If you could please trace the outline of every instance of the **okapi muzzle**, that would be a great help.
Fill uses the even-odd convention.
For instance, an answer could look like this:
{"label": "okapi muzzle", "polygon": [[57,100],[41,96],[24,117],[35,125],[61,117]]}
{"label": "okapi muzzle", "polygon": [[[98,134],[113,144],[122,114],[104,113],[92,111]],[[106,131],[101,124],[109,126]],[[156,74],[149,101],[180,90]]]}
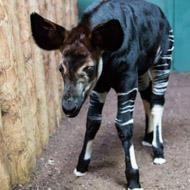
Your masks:
{"label": "okapi muzzle", "polygon": [[[93,88],[97,81],[99,77],[99,73],[98,73],[101,66],[101,61],[97,63],[97,66],[94,64],[94,66],[87,66],[88,61],[85,61],[83,65],[78,68],[77,67],[77,71],[70,71],[70,75],[68,70],[64,75],[63,71],[63,67],[61,64],[60,69],[60,71],[62,74],[64,82],[64,88],[62,100],[62,108],[67,117],[75,117],[79,112],[84,102],[88,96],[92,88]],[[94,62],[90,64],[96,63],[96,62]]]}
{"label": "okapi muzzle", "polygon": [[35,41],[37,45],[41,48],[45,50],[55,50],[59,49],[62,54],[62,58],[59,69],[63,78],[64,84],[64,90],[62,100],[62,108],[67,117],[75,117],[79,112],[84,102],[90,93],[90,92],[95,86],[101,74],[103,65],[102,61],[101,56],[104,51],[114,51],[118,49],[121,45],[123,41],[123,31],[120,24],[118,20],[111,20],[105,24],[101,24],[92,28],[87,25],[79,25],[75,28],[70,31],[66,30],[65,28],[54,23],[42,17],[36,13],[32,13],[31,16],[31,24],[32,34]]}
{"label": "okapi muzzle", "polygon": [[62,100],[62,106],[63,112],[64,112],[66,116],[71,117],[75,117],[79,112],[82,105],[84,101],[85,100],[83,96],[81,95],[76,94],[75,89],[77,88],[73,85],[70,85],[67,81],[64,85],[64,90]]}

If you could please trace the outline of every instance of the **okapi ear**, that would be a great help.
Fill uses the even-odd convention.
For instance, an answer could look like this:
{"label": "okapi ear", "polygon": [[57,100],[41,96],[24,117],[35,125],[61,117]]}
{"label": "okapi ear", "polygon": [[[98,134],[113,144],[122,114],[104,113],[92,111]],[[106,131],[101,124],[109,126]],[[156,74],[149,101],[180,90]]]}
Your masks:
{"label": "okapi ear", "polygon": [[31,28],[33,37],[37,45],[41,48],[45,50],[51,50],[60,49],[63,44],[65,37],[66,33],[66,29],[46,19],[45,19],[36,13],[32,13],[30,16],[31,22]]}
{"label": "okapi ear", "polygon": [[92,43],[96,46],[105,51],[114,51],[118,50],[121,46],[123,42],[124,36],[123,30],[118,20],[113,19],[104,24],[101,24],[95,27],[92,32],[91,37]]}

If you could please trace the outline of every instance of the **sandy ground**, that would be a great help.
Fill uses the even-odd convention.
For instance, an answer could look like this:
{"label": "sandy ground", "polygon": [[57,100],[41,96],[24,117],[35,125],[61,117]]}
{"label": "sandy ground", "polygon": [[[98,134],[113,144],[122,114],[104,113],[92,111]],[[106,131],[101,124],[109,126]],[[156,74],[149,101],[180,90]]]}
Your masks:
{"label": "sandy ground", "polygon": [[[19,185],[12,188],[14,190],[102,190],[125,190],[126,186],[124,171],[124,153],[119,139],[117,135],[114,123],[116,112],[116,96],[114,91],[111,91],[107,98],[103,113],[103,119],[102,124],[93,146],[93,153],[91,163],[89,167],[89,171],[86,176],[79,178],[74,176],[73,171],[77,163],[78,157],[83,143],[83,139],[85,131],[85,125],[88,102],[84,105],[79,115],[73,119],[64,118],[62,122],[61,128],[57,131],[56,135],[50,138],[50,142],[48,147],[44,149],[42,157],[37,161],[37,168],[35,172],[31,174],[32,178],[31,184],[24,186]],[[134,135],[135,149],[137,162],[140,170],[140,179],[142,187],[146,190],[173,190],[190,189],[190,73],[172,73],[170,79],[168,90],[166,96],[166,101],[163,122],[163,135],[165,146],[165,157],[167,161],[165,165],[157,166],[152,164],[152,149],[141,145],[144,133],[144,113],[142,103],[138,95],[135,108],[134,117],[134,126],[135,130]]]}

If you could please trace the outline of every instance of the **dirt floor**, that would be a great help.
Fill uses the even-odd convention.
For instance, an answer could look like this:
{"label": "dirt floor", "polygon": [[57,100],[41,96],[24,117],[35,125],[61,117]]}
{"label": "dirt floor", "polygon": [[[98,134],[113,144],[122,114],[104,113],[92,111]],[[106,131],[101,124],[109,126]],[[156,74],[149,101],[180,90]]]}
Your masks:
{"label": "dirt floor", "polygon": [[[89,171],[86,176],[78,178],[74,176],[73,171],[77,163],[78,157],[83,143],[83,139],[85,131],[85,125],[88,102],[84,105],[79,115],[73,119],[63,118],[62,127],[58,130],[55,136],[51,137],[49,145],[43,152],[42,156],[37,163],[37,169],[32,175],[32,183],[24,187],[20,185],[12,188],[14,190],[102,190],[125,190],[126,184],[124,172],[124,153],[119,139],[117,135],[114,123],[117,107],[115,91],[111,91],[107,98],[103,113],[103,118],[101,127],[93,146],[93,153],[91,163],[89,167]],[[153,165],[152,161],[152,149],[141,145],[144,133],[144,113],[142,103],[138,95],[135,108],[134,117],[134,124],[135,130],[134,137],[136,157],[140,172],[140,179],[142,187],[146,190],[178,190],[190,188],[190,73],[172,73],[170,79],[168,90],[166,96],[165,110],[163,120],[163,135],[165,146],[165,152],[166,164],[159,166]]]}

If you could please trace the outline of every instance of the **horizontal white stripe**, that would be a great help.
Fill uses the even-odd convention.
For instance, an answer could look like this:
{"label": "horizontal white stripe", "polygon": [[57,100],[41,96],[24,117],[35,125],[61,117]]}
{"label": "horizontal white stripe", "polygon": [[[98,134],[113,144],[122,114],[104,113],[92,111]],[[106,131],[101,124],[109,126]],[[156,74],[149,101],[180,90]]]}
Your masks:
{"label": "horizontal white stripe", "polygon": [[168,70],[155,70],[154,73],[155,79],[156,81],[156,77],[161,76],[168,75],[170,73],[170,69],[166,69]]}
{"label": "horizontal white stripe", "polygon": [[134,111],[134,107],[133,109],[129,109],[124,111],[118,112],[121,114],[123,114],[129,112],[133,112]]}
{"label": "horizontal white stripe", "polygon": [[168,82],[164,83],[161,83],[159,86],[158,83],[155,87],[154,85],[153,92],[153,93],[157,95],[161,95],[165,94],[167,86],[168,86]]}
{"label": "horizontal white stripe", "polygon": [[121,123],[121,120],[117,119],[116,118],[115,122],[120,125],[123,126],[131,124],[133,124],[133,119],[130,120],[124,123]]}
{"label": "horizontal white stripe", "polygon": [[165,60],[163,59],[168,59],[172,60],[172,57],[170,56],[165,56],[160,58],[162,59]]}
{"label": "horizontal white stripe", "polygon": [[101,121],[102,117],[100,114],[98,114],[96,115],[89,116],[87,117],[91,120]]}
{"label": "horizontal white stripe", "polygon": [[132,100],[130,100],[125,102],[124,102],[120,105],[124,105],[129,103],[130,102],[134,103],[136,101]]}
{"label": "horizontal white stripe", "polygon": [[168,39],[169,41],[174,42],[174,40],[172,39]]}
{"label": "horizontal white stripe", "polygon": [[130,92],[122,93],[117,93],[118,96],[124,96],[129,94],[134,91],[138,91],[138,88],[135,88],[129,91]]}
{"label": "horizontal white stripe", "polygon": [[159,64],[158,64],[153,67],[155,68],[165,66],[169,66],[169,64],[167,63],[163,64],[163,63]]}
{"label": "horizontal white stripe", "polygon": [[134,105],[128,105],[130,106],[126,106],[122,108],[119,109],[124,110],[128,108],[134,108]]}
{"label": "horizontal white stripe", "polygon": [[167,50],[169,51],[173,51],[174,50],[174,46],[170,49]]}

